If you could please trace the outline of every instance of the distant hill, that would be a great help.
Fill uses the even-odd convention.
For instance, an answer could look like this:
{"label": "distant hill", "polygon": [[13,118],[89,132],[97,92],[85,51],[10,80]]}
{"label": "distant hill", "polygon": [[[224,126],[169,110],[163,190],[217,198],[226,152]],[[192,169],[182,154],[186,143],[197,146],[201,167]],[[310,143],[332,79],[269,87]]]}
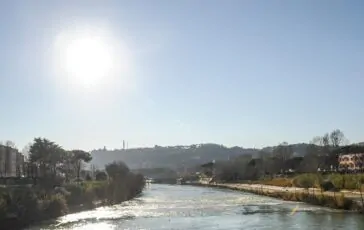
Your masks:
{"label": "distant hill", "polygon": [[182,146],[174,146],[164,147],[156,146],[153,148],[139,148],[123,150],[93,150],[91,153],[93,159],[91,163],[100,168],[104,167],[104,165],[111,162],[120,160],[125,162],[131,169],[146,168],[162,168],[181,169],[185,167],[193,167],[199,164],[202,164],[212,160],[227,160],[230,158],[234,158],[241,155],[248,154],[252,155],[257,153],[259,149],[248,149],[237,147],[228,148],[224,146],[215,144],[198,144],[200,145]]}
{"label": "distant hill", "polygon": [[[261,149],[257,149],[237,147],[238,146],[229,148],[222,145],[214,144],[197,144],[199,145],[183,146],[170,146],[166,147],[156,146],[153,148],[139,148],[123,150],[105,150],[101,149],[92,151],[91,153],[93,157],[91,164],[93,164],[99,168],[103,168],[105,164],[115,161],[124,161],[131,169],[152,168],[169,168],[180,172],[186,168],[196,167],[196,165],[203,164],[212,160],[223,161],[245,155],[257,156],[262,151],[268,154],[272,152],[275,146],[271,146]],[[291,145],[296,156],[301,156],[306,154],[306,149],[309,144],[303,143]]]}
{"label": "distant hill", "polygon": [[[180,172],[186,169],[195,168],[196,166],[213,160],[218,161],[224,161],[245,155],[251,155],[252,157],[259,156],[261,152],[266,154],[270,154],[276,146],[270,146],[259,149],[236,147],[229,148],[222,145],[214,144],[197,144],[199,145],[181,146],[169,146],[165,147],[157,146],[153,148],[139,148],[123,150],[93,150],[91,153],[93,158],[91,164],[93,164],[99,168],[103,168],[107,164],[113,161],[124,161],[131,169],[164,168],[168,168]],[[304,156],[309,145],[306,143],[291,144],[295,156]],[[364,145],[364,142],[361,142],[356,145]]]}
{"label": "distant hill", "polygon": [[[307,148],[310,145],[306,143],[297,143],[299,144],[295,144],[289,145],[292,147],[293,151],[296,156],[302,156],[306,154]],[[271,153],[276,146],[268,146],[270,147],[265,147],[261,149],[261,151],[269,153]]]}

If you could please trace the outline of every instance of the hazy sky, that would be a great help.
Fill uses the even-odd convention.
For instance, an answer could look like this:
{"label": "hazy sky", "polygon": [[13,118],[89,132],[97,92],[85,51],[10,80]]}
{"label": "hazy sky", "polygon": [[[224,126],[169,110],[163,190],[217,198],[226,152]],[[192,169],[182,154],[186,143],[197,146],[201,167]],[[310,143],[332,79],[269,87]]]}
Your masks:
{"label": "hazy sky", "polygon": [[[0,140],[13,140],[20,149],[37,136],[46,137],[68,148],[83,148],[88,150],[105,146],[109,148],[121,148],[123,139],[129,142],[130,147],[140,146],[167,145],[213,142],[229,146],[260,147],[286,141],[290,143],[309,141],[315,136],[339,127],[352,142],[364,141],[364,62],[364,5],[362,1],[307,0],[303,1],[184,0],[174,1],[120,1],[46,1],[6,0],[0,2],[0,102],[1,106],[0,127]],[[89,87],[82,83],[87,78],[70,75],[63,71],[66,60],[61,60],[59,53],[68,45],[57,46],[59,38],[67,36],[77,39],[79,30],[98,37],[114,51],[118,69]],[[96,74],[97,66],[87,62],[87,73]],[[94,49],[86,45],[87,57],[95,54]],[[101,58],[104,64],[108,65],[109,59]],[[80,57],[73,65],[80,66]]]}

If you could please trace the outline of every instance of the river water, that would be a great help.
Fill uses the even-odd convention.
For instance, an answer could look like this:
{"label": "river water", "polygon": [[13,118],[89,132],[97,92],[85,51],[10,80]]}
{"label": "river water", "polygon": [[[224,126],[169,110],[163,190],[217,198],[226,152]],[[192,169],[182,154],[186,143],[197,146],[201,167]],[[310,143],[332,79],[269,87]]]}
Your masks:
{"label": "river water", "polygon": [[241,192],[222,189],[174,185],[161,185],[153,184],[146,188],[142,196],[133,200],[115,206],[99,208],[95,210],[82,212],[61,217],[51,224],[46,224],[29,228],[30,230],[43,229],[105,230],[110,229],[196,229],[200,230],[225,229],[243,229],[254,230],[269,229],[278,230],[282,229],[289,230],[293,229],[308,230],[320,229],[334,230],[339,229],[364,230],[364,216],[359,214],[347,213],[295,202],[290,202]]}

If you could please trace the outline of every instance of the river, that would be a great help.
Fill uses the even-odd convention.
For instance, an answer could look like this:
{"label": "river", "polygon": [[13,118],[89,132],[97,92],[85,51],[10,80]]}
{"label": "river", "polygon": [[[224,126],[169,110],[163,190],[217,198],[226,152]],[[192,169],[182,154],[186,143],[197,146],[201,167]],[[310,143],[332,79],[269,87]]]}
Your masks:
{"label": "river", "polygon": [[265,229],[286,230],[291,229],[308,230],[321,229],[334,230],[341,229],[364,230],[364,219],[363,215],[338,211],[295,202],[291,202],[235,191],[221,189],[178,185],[164,185],[152,184],[146,188],[142,196],[119,205],[99,208],[95,210],[71,214],[58,218],[55,222],[29,228],[29,230],[44,229],[102,230],[111,229],[196,229],[200,230],[223,229],[237,229],[258,230]]}

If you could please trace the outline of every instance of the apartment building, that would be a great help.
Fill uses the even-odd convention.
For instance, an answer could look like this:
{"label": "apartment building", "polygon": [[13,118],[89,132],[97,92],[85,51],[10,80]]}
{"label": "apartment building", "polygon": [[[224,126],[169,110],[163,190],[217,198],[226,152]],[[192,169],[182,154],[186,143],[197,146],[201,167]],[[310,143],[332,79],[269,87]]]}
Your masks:
{"label": "apartment building", "polygon": [[341,154],[338,159],[339,161],[339,170],[344,171],[359,171],[364,170],[364,153],[348,153],[346,154]]}
{"label": "apartment building", "polygon": [[23,170],[24,158],[23,154],[22,154],[15,149],[7,146],[1,145],[0,146],[0,177],[17,177],[23,175]]}

